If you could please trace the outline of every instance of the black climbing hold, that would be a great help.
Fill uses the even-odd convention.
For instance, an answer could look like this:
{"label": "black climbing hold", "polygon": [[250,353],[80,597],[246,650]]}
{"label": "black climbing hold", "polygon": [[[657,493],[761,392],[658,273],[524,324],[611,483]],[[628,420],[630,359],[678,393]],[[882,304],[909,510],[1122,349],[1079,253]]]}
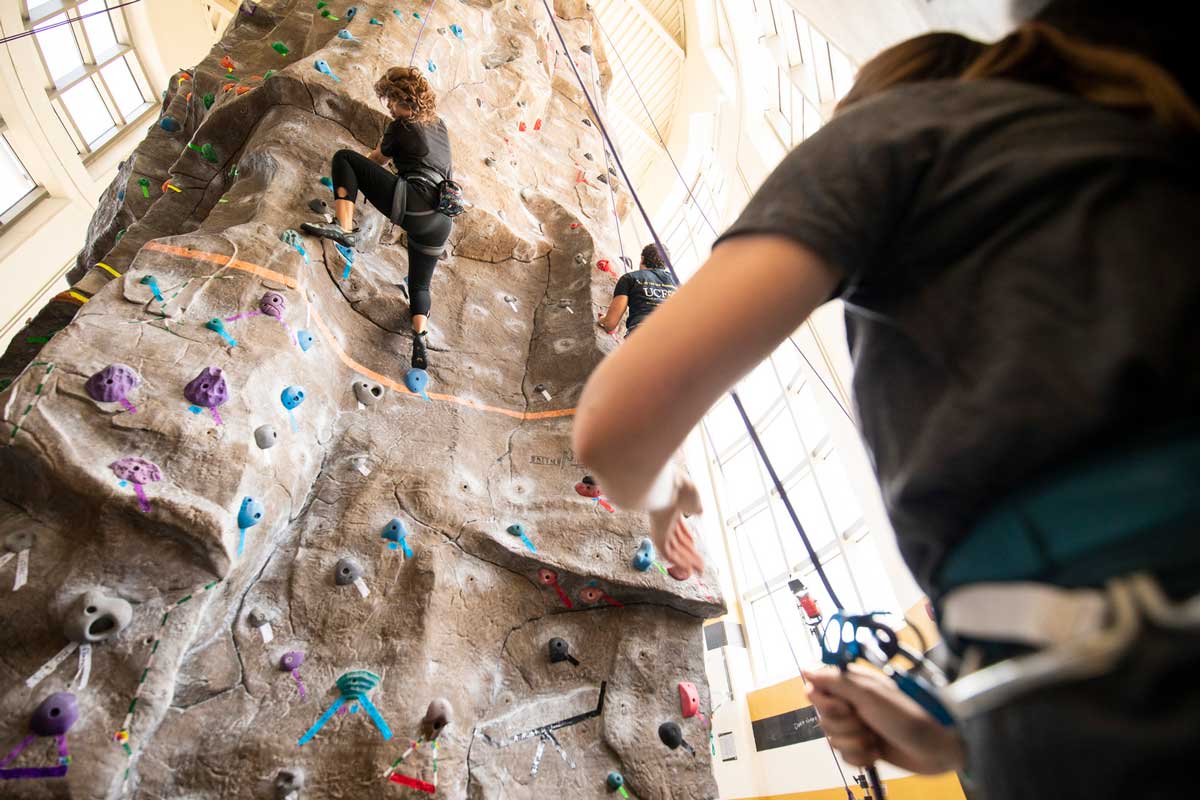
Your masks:
{"label": "black climbing hold", "polygon": [[683,739],[680,727],[674,721],[669,721],[661,724],[658,731],[660,738],[666,746],[673,750],[681,746]]}
{"label": "black climbing hold", "polygon": [[586,126],[591,127],[592,127],[592,123],[590,119],[586,118],[585,117],[582,121]]}
{"label": "black climbing hold", "polygon": [[353,584],[357,579],[361,578],[363,572],[361,567],[353,559],[347,558],[343,558],[338,561],[335,567],[335,584],[341,586]]}
{"label": "black climbing hold", "polygon": [[582,479],[582,482],[587,485],[592,486],[596,485],[596,482],[593,476],[589,475],[585,475]]}
{"label": "black climbing hold", "polygon": [[596,180],[607,185],[609,181],[607,176],[603,174],[596,175]]}
{"label": "black climbing hold", "polygon": [[593,50],[590,45],[583,45],[579,47],[581,51],[588,54],[592,54]]}
{"label": "black climbing hold", "polygon": [[549,659],[551,663],[559,663],[563,661],[567,661],[575,666],[579,666],[579,661],[569,653],[569,645],[563,638],[555,637],[549,640],[548,645]]}
{"label": "black climbing hold", "polygon": [[594,161],[594,156],[589,152],[585,152],[584,155],[585,158],[590,161]]}
{"label": "black climbing hold", "polygon": [[304,773],[302,769],[297,768],[283,769],[278,773],[274,781],[275,800],[295,800],[304,786]]}

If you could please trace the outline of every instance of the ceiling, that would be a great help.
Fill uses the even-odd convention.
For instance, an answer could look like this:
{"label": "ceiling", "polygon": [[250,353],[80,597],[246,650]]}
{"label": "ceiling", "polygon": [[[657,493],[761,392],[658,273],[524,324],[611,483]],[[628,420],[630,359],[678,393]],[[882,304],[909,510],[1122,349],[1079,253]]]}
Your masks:
{"label": "ceiling", "polygon": [[681,87],[686,42],[683,0],[597,0],[593,6],[600,25],[599,38],[604,42],[613,74],[605,120],[632,180],[636,183],[663,149],[653,127],[667,140]]}

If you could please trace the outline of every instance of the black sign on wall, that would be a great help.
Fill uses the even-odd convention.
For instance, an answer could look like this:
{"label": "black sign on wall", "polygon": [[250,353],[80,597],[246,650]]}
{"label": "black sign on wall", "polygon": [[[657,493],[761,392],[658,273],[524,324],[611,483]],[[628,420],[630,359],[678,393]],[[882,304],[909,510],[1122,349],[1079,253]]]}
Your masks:
{"label": "black sign on wall", "polygon": [[752,722],[756,751],[762,751],[823,738],[824,734],[819,722],[815,708],[809,706]]}

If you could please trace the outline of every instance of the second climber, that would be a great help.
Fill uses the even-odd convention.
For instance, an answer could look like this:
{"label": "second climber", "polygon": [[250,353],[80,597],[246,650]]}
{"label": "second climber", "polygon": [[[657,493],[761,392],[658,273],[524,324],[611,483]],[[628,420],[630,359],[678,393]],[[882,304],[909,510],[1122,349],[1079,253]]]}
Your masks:
{"label": "second climber", "polygon": [[610,334],[616,330],[627,308],[629,313],[626,325],[626,337],[660,305],[676,292],[677,286],[671,273],[667,270],[663,256],[656,244],[649,244],[642,249],[639,269],[625,274],[619,279],[614,290],[614,297],[606,313],[599,318],[597,325]]}
{"label": "second climber", "polygon": [[[393,117],[378,146],[366,156],[348,149],[337,150],[332,159],[331,174],[335,195],[333,223],[303,223],[303,230],[353,249],[358,243],[358,229],[353,227],[354,206],[359,192],[376,208],[406,232],[409,263],[408,281],[413,339],[412,368],[428,369],[427,326],[431,303],[430,284],[437,263],[452,230],[451,218],[439,210],[439,187],[452,177],[451,149],[446,124],[436,113],[436,96],[418,68],[397,66],[389,69],[375,84],[375,92]],[[395,164],[395,173],[385,167],[390,159]]]}

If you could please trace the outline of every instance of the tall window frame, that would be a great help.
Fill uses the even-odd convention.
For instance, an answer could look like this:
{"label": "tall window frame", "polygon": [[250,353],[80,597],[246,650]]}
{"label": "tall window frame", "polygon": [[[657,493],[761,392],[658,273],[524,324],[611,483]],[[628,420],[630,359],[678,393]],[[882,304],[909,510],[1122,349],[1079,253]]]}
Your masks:
{"label": "tall window frame", "polygon": [[3,185],[0,185],[0,232],[35,202],[42,195],[42,189],[27,169],[9,138],[7,124],[0,117],[0,176],[3,176]]}
{"label": "tall window frame", "polygon": [[157,105],[143,63],[133,43],[119,0],[20,0],[25,29],[40,31],[33,36],[45,77],[45,91],[54,111],[77,152],[86,162],[128,127],[145,117]]}

